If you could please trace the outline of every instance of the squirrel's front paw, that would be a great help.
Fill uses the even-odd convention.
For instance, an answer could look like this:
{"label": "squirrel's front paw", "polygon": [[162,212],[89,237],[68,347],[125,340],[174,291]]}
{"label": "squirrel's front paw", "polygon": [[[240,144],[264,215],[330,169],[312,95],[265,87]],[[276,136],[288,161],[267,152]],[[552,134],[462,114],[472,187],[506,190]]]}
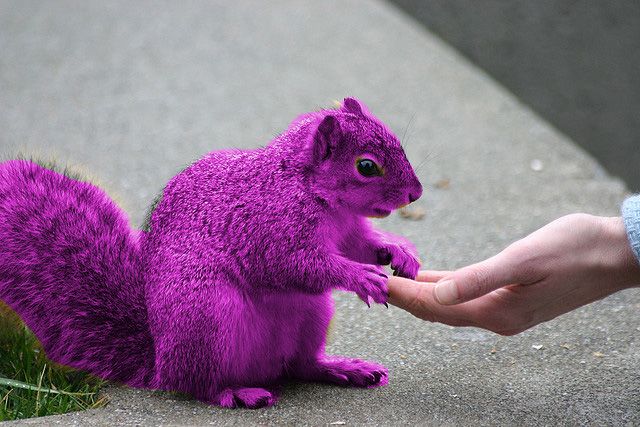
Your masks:
{"label": "squirrel's front paw", "polygon": [[369,297],[375,302],[381,304],[386,304],[388,296],[387,286],[386,283],[388,278],[387,276],[380,267],[372,265],[362,265],[361,269],[356,280],[356,284],[352,290],[358,295],[358,297],[368,305],[370,305],[369,301]]}
{"label": "squirrel's front paw", "polygon": [[377,250],[377,260],[380,265],[389,265],[394,271],[394,275],[411,279],[415,279],[420,266],[420,262],[413,249],[402,245],[394,244],[389,244]]}

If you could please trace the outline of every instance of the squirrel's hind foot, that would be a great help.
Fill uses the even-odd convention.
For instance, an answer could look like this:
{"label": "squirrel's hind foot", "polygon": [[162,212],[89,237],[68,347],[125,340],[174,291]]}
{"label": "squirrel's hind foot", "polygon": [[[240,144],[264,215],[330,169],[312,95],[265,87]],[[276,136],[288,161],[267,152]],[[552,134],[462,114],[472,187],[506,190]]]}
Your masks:
{"label": "squirrel's hind foot", "polygon": [[388,371],[384,366],[371,362],[358,359],[342,358],[334,357],[336,358],[324,358],[317,361],[317,365],[314,368],[315,372],[312,376],[312,380],[330,383],[348,387],[354,387],[371,388],[386,385],[388,382]]}
{"label": "squirrel's hind foot", "polygon": [[257,409],[274,405],[277,401],[278,396],[275,391],[262,388],[226,388],[217,395],[215,400],[213,403],[225,408],[242,408]]}

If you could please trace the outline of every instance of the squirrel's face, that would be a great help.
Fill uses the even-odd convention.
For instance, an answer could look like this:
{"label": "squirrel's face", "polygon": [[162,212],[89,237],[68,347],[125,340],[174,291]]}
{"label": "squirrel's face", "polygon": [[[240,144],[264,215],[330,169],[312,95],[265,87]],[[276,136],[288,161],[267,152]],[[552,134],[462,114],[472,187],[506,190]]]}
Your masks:
{"label": "squirrel's face", "polygon": [[314,165],[316,170],[315,182],[322,190],[323,195],[335,206],[347,209],[358,215],[373,217],[385,217],[394,210],[418,199],[422,193],[422,187],[398,140],[386,126],[368,112],[364,106],[353,98],[346,98],[341,108],[329,113],[321,119],[312,140]]}

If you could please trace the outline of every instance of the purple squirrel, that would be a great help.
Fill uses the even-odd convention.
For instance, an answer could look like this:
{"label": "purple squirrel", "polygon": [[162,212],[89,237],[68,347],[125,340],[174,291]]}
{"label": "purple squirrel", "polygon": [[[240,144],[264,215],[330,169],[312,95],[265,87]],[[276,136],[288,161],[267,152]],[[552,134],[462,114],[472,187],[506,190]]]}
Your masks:
{"label": "purple squirrel", "polygon": [[57,172],[53,166],[23,159],[0,162],[0,298],[16,311],[41,342],[50,360],[132,386],[185,392],[202,401],[221,406],[256,408],[275,404],[282,382],[290,378],[366,388],[387,384],[387,368],[368,361],[325,355],[326,332],[333,313],[332,288],[354,292],[365,302],[387,303],[386,278],[382,265],[389,265],[400,276],[414,278],[420,265],[414,247],[405,239],[374,229],[366,217],[383,217],[420,197],[423,190],[396,137],[356,99],[346,98],[340,107],[303,114],[265,148],[213,151],[171,179],[151,208],[143,230],[131,230],[126,214],[99,188],[77,176]]}

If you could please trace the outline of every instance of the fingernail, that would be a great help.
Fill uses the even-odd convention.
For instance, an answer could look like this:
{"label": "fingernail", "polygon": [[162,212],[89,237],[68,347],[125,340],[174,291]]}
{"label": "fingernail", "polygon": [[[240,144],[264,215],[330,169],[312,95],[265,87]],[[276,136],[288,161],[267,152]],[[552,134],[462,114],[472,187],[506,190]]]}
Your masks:
{"label": "fingernail", "polygon": [[446,280],[437,283],[434,291],[436,300],[441,304],[446,305],[454,304],[458,301],[459,297],[458,293],[457,288],[453,280]]}

